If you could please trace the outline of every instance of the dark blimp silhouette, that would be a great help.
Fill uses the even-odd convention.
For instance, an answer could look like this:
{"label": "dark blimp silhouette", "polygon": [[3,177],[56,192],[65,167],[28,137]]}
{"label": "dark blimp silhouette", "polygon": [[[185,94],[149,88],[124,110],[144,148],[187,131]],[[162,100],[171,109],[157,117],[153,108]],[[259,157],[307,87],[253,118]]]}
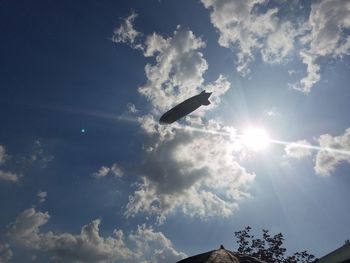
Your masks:
{"label": "dark blimp silhouette", "polygon": [[205,92],[205,90],[199,94],[188,99],[179,104],[162,115],[159,121],[160,124],[170,124],[187,115],[199,108],[200,106],[205,105],[209,105],[210,101],[208,100],[212,93],[213,92]]}

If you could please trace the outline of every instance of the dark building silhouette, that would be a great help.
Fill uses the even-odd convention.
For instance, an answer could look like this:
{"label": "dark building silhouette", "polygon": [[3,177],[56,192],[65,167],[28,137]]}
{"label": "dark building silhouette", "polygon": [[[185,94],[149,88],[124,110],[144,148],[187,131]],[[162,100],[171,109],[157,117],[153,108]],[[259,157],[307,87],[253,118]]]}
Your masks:
{"label": "dark building silhouette", "polygon": [[316,261],[318,263],[349,263],[350,261],[350,243],[348,240],[343,246],[335,250],[324,256]]}
{"label": "dark building silhouette", "polygon": [[227,250],[221,245],[219,249],[200,254],[190,257],[187,258],[177,262],[178,263],[264,263],[266,262],[262,261],[250,256],[234,252]]}
{"label": "dark building silhouette", "polygon": [[208,100],[212,93],[203,91],[201,93],[186,100],[171,109],[163,115],[161,117],[159,121],[160,124],[170,124],[185,116],[199,108],[200,106],[205,105],[209,105],[210,101]]}

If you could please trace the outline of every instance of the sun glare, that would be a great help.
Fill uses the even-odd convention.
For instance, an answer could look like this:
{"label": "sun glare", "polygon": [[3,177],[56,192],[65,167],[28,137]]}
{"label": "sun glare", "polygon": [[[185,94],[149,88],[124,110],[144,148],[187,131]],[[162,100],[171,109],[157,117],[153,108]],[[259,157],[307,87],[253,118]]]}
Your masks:
{"label": "sun glare", "polygon": [[251,128],[253,127],[245,129],[242,137],[243,141],[243,142],[247,147],[255,151],[259,151],[265,149],[269,144],[270,139],[267,133],[264,129],[258,128]]}

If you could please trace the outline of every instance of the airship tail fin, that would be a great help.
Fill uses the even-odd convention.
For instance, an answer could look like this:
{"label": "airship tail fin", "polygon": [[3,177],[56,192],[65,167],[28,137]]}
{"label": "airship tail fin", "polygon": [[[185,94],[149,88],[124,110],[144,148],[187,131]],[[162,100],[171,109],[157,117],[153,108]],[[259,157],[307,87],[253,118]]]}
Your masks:
{"label": "airship tail fin", "polygon": [[210,105],[211,104],[209,100],[208,99],[201,104],[203,105]]}
{"label": "airship tail fin", "polygon": [[212,93],[213,92],[206,92],[204,89],[200,94],[200,96],[202,101],[202,105],[209,105],[211,104],[209,100],[208,100]]}

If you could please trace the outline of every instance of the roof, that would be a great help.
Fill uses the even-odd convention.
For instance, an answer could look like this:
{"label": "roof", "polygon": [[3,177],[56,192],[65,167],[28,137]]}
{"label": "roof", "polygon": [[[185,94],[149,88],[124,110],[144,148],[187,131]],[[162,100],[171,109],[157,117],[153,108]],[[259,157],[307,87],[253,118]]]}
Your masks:
{"label": "roof", "polygon": [[350,242],[347,242],[341,247],[326,255],[318,260],[317,263],[339,263],[346,262],[350,261]]}
{"label": "roof", "polygon": [[178,263],[261,263],[264,261],[261,261],[255,258],[250,256],[237,253],[227,250],[222,246],[218,249],[207,252],[190,257],[187,258],[177,262]]}

